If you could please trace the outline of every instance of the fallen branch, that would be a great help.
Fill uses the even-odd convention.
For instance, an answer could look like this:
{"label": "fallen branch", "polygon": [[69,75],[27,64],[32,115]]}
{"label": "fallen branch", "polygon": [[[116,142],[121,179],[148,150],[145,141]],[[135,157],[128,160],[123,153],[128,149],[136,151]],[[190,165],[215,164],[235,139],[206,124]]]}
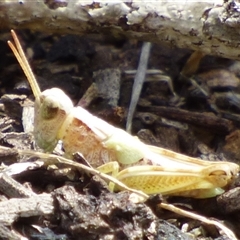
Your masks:
{"label": "fallen branch", "polygon": [[240,59],[239,37],[240,14],[238,1],[230,0],[205,1],[201,2],[186,0],[183,5],[181,1],[127,1],[119,0],[114,2],[110,1],[47,1],[41,0],[37,1],[25,0],[17,1],[19,0],[10,1],[6,0],[0,2],[0,12],[1,28],[26,28],[46,32],[57,32],[63,34],[69,33],[74,34],[103,33],[118,37],[125,37],[152,42],[165,43],[182,48],[187,48],[195,50],[199,50],[207,54],[216,55],[227,58]]}

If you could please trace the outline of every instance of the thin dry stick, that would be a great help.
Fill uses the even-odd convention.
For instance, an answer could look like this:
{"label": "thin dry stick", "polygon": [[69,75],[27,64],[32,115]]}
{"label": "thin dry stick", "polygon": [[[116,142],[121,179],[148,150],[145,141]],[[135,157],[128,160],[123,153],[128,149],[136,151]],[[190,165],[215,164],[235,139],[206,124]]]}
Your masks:
{"label": "thin dry stick", "polygon": [[182,216],[184,216],[193,219],[203,222],[207,224],[213,225],[220,229],[232,240],[237,240],[237,238],[233,232],[223,224],[217,221],[210,219],[207,218],[198,214],[193,213],[179,208],[174,206],[175,205],[164,203],[160,203],[159,205],[163,208],[176,213]]}
{"label": "thin dry stick", "polygon": [[133,115],[135,111],[136,107],[142,88],[146,73],[148,62],[151,47],[151,43],[147,42],[144,42],[142,48],[140,59],[136,75],[134,81],[133,87],[131,100],[127,118],[126,130],[130,133],[131,131]]}
{"label": "thin dry stick", "polygon": [[132,192],[138,195],[142,198],[141,201],[148,199],[149,196],[141,191],[127,187],[126,185],[119,181],[115,178],[109,175],[103,173],[95,169],[82,164],[78,163],[66,158],[52,154],[37,152],[29,150],[16,150],[22,155],[27,155],[39,157],[41,159],[48,159],[48,161],[52,161],[51,160],[55,162],[65,164],[69,166],[75,167],[84,171],[87,173],[94,175],[96,175],[100,177],[106,181],[112,182],[118,186],[124,189]]}

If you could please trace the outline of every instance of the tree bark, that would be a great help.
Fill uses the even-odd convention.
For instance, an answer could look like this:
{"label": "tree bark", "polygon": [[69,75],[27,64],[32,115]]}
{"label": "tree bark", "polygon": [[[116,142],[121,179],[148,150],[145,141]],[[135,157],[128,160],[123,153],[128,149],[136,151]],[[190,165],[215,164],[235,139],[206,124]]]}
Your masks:
{"label": "tree bark", "polygon": [[184,1],[159,0],[155,1],[141,1],[137,0],[127,1],[117,0],[113,1],[67,0],[2,0],[0,3],[0,14],[1,28],[27,28],[35,30],[42,31],[77,34],[98,33],[112,34],[113,36],[133,38],[145,41],[167,43],[182,48],[189,48],[193,50],[199,50],[207,54],[215,55],[235,59],[240,59],[240,51],[239,47],[240,43],[240,5],[237,0],[208,0],[201,2],[188,0]]}

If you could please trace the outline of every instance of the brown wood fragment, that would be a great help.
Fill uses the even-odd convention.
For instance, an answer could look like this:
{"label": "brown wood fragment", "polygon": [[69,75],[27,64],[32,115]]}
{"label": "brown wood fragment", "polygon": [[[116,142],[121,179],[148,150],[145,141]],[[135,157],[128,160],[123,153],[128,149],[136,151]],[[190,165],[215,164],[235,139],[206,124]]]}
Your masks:
{"label": "brown wood fragment", "polygon": [[238,77],[233,73],[227,70],[223,69],[212,69],[214,70],[207,71],[197,75],[197,78],[200,78],[201,81],[206,83],[209,88],[226,88],[233,89],[238,87],[240,82]]}
{"label": "brown wood fragment", "polygon": [[26,198],[18,199],[20,198],[13,198],[7,201],[0,202],[0,223],[4,224],[5,225],[11,225],[14,221],[20,217],[42,216],[44,215],[53,214],[54,209],[52,196],[49,194],[39,194],[39,195]]}
{"label": "brown wood fragment", "polygon": [[221,151],[229,158],[235,159],[235,161],[239,161],[240,159],[240,147],[239,149],[240,143],[240,130],[238,129],[232,132],[228,135],[227,135],[225,139],[225,143],[222,147]]}
{"label": "brown wood fragment", "polygon": [[233,129],[233,125],[232,121],[218,117],[210,113],[205,113],[193,112],[181,109],[179,109],[171,107],[153,106],[154,107],[148,107],[147,106],[146,111],[155,113],[156,114],[160,116],[179,121],[181,121],[192,124],[204,127],[205,128],[210,128],[208,129],[214,132],[218,132],[221,131],[222,134],[229,132]]}
{"label": "brown wood fragment", "polygon": [[218,197],[217,198],[217,202],[219,206],[219,209],[225,214],[227,214],[235,212],[239,212],[240,210],[240,187],[236,187],[236,188],[230,190],[224,193]]}
{"label": "brown wood fragment", "polygon": [[[57,202],[57,207],[56,211],[59,215],[60,224],[64,230],[72,235],[77,240],[80,235],[82,239],[155,239],[160,237],[160,239],[175,239],[194,240],[188,235],[182,233],[175,227],[163,220],[157,219],[150,207],[144,204],[135,204],[129,200],[129,192],[125,191],[117,193],[110,193],[102,186],[100,178],[94,177],[88,186],[84,194],[79,193],[73,186],[65,186],[55,190],[53,194]],[[154,204],[149,201],[149,205]]]}
{"label": "brown wood fragment", "polygon": [[19,156],[18,151],[14,149],[6,148],[5,148],[1,146],[0,151],[0,162],[6,164],[10,164],[16,162],[17,162],[17,160]]}
{"label": "brown wood fragment", "polygon": [[0,176],[0,191],[10,198],[24,198],[29,197],[37,195],[29,189],[28,189],[18,182],[13,179],[12,177],[7,175],[8,174],[1,173]]}

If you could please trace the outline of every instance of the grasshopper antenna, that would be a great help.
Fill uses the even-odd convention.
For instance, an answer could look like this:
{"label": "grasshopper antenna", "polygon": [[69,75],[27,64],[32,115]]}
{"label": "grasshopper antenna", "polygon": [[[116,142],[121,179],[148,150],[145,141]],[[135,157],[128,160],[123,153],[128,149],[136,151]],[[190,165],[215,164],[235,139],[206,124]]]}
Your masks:
{"label": "grasshopper antenna", "polygon": [[22,69],[26,76],[34,95],[35,99],[38,99],[41,93],[41,91],[39,87],[35,77],[32,71],[25,54],[22,48],[18,38],[14,30],[11,30],[11,33],[15,43],[16,47],[14,45],[11,41],[8,41],[8,44],[18,61]]}

